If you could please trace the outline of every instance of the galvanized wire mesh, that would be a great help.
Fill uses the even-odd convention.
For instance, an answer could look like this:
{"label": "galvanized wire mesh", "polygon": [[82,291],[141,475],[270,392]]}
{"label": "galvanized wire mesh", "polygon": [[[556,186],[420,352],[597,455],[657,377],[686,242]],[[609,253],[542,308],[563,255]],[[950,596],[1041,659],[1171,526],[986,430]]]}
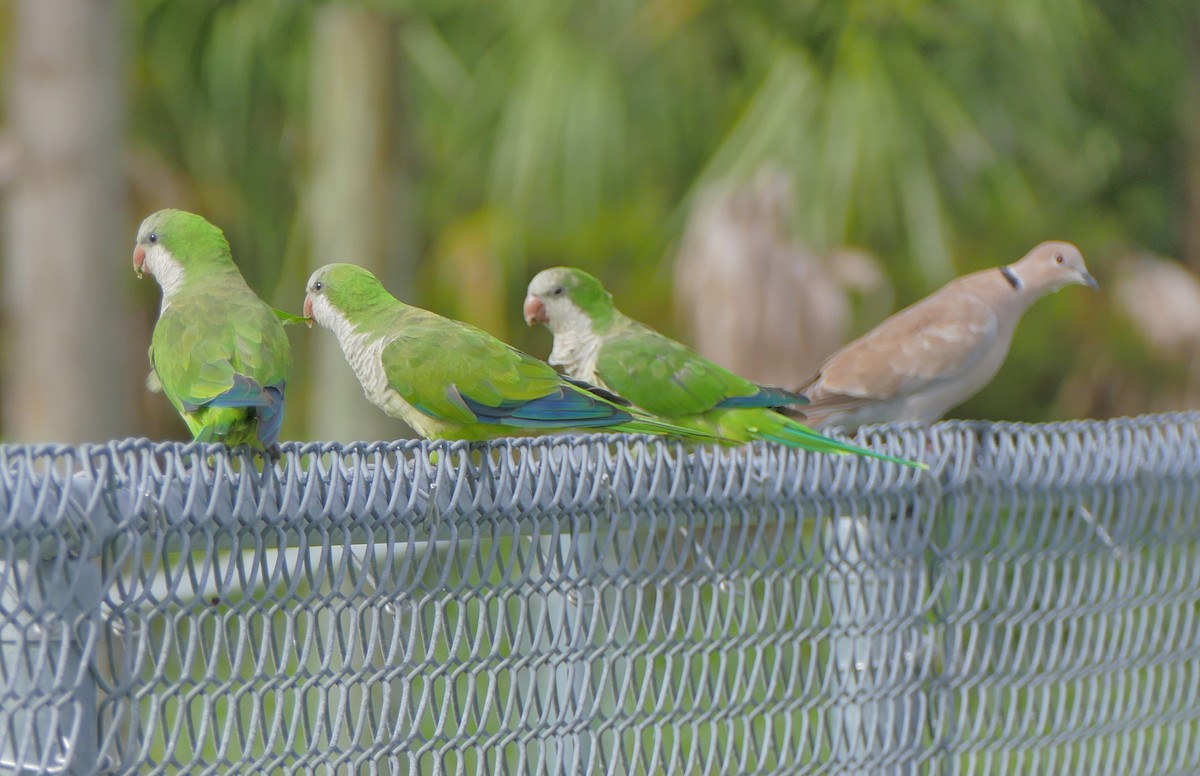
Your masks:
{"label": "galvanized wire mesh", "polygon": [[276,466],[219,448],[131,440],[83,447],[0,447],[0,769],[32,773],[394,772],[399,773],[1191,773],[1200,770],[1200,414],[1032,426],[953,423],[872,431],[865,439],[880,449],[930,462],[929,473],[853,458],[806,455],[775,447],[689,448],[634,437],[558,437],[475,446],[405,442],[383,445],[288,445]]}

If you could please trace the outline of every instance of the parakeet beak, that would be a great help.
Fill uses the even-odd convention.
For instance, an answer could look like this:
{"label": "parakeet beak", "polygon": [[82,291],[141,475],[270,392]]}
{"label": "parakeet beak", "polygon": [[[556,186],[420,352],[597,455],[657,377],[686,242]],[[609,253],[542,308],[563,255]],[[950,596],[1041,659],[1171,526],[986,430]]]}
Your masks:
{"label": "parakeet beak", "polygon": [[524,319],[528,326],[532,326],[539,323],[544,324],[548,324],[548,317],[545,306],[541,299],[534,295],[530,294],[525,298],[523,309]]}
{"label": "parakeet beak", "polygon": [[146,253],[144,249],[141,245],[136,245],[133,254],[132,261],[135,271],[136,276],[140,279],[143,277],[144,273],[143,269],[146,256]]}
{"label": "parakeet beak", "polygon": [[306,295],[303,307],[303,315],[306,320],[306,324],[311,330],[313,323],[313,303],[311,297]]}

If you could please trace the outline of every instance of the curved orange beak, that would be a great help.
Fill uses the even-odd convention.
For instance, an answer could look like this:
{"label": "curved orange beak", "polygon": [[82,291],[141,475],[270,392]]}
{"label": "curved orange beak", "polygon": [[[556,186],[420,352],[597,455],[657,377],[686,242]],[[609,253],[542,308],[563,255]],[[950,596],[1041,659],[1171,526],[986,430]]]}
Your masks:
{"label": "curved orange beak", "polygon": [[529,327],[539,323],[544,324],[548,324],[548,317],[545,306],[541,299],[535,295],[529,294],[524,301],[523,312],[525,321]]}
{"label": "curved orange beak", "polygon": [[136,275],[140,279],[144,273],[143,269],[146,256],[146,253],[144,249],[141,245],[137,245],[134,250],[132,260]]}

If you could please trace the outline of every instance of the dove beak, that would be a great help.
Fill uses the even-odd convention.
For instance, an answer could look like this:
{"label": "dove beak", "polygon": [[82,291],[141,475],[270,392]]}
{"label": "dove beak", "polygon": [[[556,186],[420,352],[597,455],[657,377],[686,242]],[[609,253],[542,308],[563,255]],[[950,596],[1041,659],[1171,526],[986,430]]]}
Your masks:
{"label": "dove beak", "polygon": [[1097,280],[1089,273],[1085,271],[1081,271],[1081,283],[1089,287],[1094,290],[1098,290],[1099,286]]}
{"label": "dove beak", "polygon": [[540,298],[530,293],[525,299],[523,309],[524,319],[528,326],[532,326],[539,323],[544,324],[548,324],[548,317],[545,306]]}
{"label": "dove beak", "polygon": [[144,273],[144,265],[146,257],[146,253],[144,249],[141,245],[136,245],[132,257],[132,262],[137,276],[140,280]]}
{"label": "dove beak", "polygon": [[313,302],[310,296],[306,295],[303,305],[303,313],[306,324],[310,329],[313,324]]}

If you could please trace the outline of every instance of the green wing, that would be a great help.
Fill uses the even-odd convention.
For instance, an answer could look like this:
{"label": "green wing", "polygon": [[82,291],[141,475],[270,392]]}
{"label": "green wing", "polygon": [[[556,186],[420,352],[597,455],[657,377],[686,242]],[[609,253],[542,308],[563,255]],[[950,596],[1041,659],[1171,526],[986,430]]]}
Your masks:
{"label": "green wing", "polygon": [[[759,386],[706,359],[687,347],[639,324],[606,339],[600,349],[597,365],[597,376],[608,388],[650,413],[666,418],[676,418],[700,415],[715,409],[739,407],[775,407],[793,403],[789,393]],[[804,401],[796,396],[795,402]]]}
{"label": "green wing", "polygon": [[568,383],[550,366],[508,345],[477,328],[410,307],[396,327],[404,333],[386,346],[381,353],[384,371],[391,387],[407,402],[424,413],[439,420],[461,424],[488,423],[527,428],[557,428],[613,425],[631,417],[628,412]]}
{"label": "green wing", "polygon": [[818,452],[860,454],[917,467],[922,464],[888,456],[823,436],[772,409],[805,402],[803,398],[789,391],[757,385],[709,361],[685,346],[639,324],[605,340],[601,347],[597,365],[598,376],[606,386],[644,410],[667,420],[674,420],[716,433],[727,441],[742,442],[759,439]]}
{"label": "green wing", "polygon": [[282,326],[272,311],[247,288],[201,287],[177,298],[160,317],[153,334],[149,357],[164,391],[198,439],[224,439],[232,444],[255,439],[252,416],[264,421],[257,430],[258,441],[268,447],[274,443],[282,417],[283,390],[290,368],[290,349]]}

